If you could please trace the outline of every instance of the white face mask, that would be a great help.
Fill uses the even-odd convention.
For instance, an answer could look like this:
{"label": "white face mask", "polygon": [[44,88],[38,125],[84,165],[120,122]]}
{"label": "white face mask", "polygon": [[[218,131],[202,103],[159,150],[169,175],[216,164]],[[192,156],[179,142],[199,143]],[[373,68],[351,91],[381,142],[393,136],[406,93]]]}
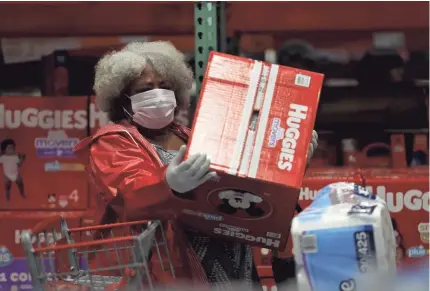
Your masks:
{"label": "white face mask", "polygon": [[165,127],[171,123],[174,118],[174,111],[177,105],[175,95],[173,91],[164,89],[154,89],[149,91],[144,92],[133,95],[130,97],[133,113],[133,121],[142,126],[149,129],[160,129]]}

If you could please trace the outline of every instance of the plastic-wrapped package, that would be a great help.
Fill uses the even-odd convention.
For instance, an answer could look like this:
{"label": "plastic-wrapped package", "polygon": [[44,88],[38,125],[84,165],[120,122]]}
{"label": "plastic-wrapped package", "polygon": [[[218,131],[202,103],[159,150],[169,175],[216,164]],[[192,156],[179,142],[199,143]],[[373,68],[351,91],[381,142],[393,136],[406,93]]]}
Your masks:
{"label": "plastic-wrapped package", "polygon": [[396,263],[395,259],[396,247],[394,232],[389,212],[384,201],[378,197],[369,193],[366,189],[353,183],[333,183],[320,190],[312,204],[302,212],[294,218],[292,226],[293,248],[297,269],[297,282],[299,291],[319,291],[342,290],[348,291],[359,290],[368,290],[369,284],[377,278],[390,281],[396,274]]}

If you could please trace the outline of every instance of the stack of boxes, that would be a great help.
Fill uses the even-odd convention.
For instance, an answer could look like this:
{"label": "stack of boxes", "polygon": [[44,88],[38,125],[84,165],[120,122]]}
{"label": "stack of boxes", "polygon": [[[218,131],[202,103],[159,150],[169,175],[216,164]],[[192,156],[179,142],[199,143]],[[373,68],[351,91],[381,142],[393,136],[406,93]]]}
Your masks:
{"label": "stack of boxes", "polygon": [[90,207],[88,191],[89,185],[85,168],[87,161],[74,155],[72,148],[79,140],[87,136],[89,130],[94,130],[106,122],[105,118],[86,97],[46,97],[42,98],[26,97],[2,97],[0,108],[0,129],[2,133],[2,153],[0,157],[2,172],[0,176],[0,234],[0,290],[23,290],[31,286],[20,238],[22,231],[32,229],[38,222],[47,222],[44,230],[48,231],[48,240],[53,227],[59,232],[59,218],[64,215],[70,227],[82,225],[84,216]]}

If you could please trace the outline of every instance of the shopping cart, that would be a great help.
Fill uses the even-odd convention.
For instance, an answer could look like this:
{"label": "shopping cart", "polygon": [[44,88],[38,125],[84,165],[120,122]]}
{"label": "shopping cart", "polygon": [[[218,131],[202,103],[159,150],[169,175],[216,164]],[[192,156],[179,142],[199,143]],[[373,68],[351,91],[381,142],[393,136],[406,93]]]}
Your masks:
{"label": "shopping cart", "polygon": [[[139,291],[144,290],[156,290],[159,285],[152,271],[155,263],[159,263],[162,271],[170,274],[170,278],[176,278],[165,234],[162,223],[158,221],[140,221],[85,227],[73,228],[69,229],[65,220],[61,218],[61,232],[57,233],[54,228],[48,233],[44,230],[43,235],[29,231],[22,233],[22,242],[29,267],[30,274],[32,279],[33,290],[38,291],[60,290],[65,291],[87,291],[104,290],[108,291],[125,290]],[[53,238],[48,240],[47,236]],[[153,256],[154,252],[158,256]]]}

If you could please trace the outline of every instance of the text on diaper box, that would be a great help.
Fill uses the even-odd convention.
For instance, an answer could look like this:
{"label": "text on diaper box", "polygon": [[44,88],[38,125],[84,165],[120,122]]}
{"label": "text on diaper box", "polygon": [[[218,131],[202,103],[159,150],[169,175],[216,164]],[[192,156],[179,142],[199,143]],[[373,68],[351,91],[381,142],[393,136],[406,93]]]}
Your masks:
{"label": "text on diaper box", "polygon": [[362,273],[367,273],[370,271],[372,271],[376,264],[375,257],[375,249],[373,233],[372,231],[359,231],[354,234],[356,253],[356,257],[359,271]]}
{"label": "text on diaper box", "polygon": [[388,210],[394,213],[399,212],[405,208],[410,210],[417,211],[424,210],[429,212],[429,208],[430,200],[429,192],[424,192],[418,189],[410,189],[404,192],[397,191],[389,192],[385,186],[377,186],[374,192],[375,188],[371,186],[367,186],[366,189],[372,193],[378,196],[386,202]]}
{"label": "text on diaper box", "polygon": [[365,214],[369,215],[373,214],[374,211],[377,206],[378,205],[368,205],[365,203],[360,203],[353,205],[349,211],[348,212],[349,215],[354,214]]}
{"label": "text on diaper box", "polygon": [[306,119],[307,115],[308,107],[303,105],[295,104],[290,104],[290,109],[286,123],[287,127],[285,131],[285,135],[282,141],[282,145],[281,152],[279,156],[278,167],[282,170],[287,170],[289,173],[293,167],[293,162],[295,157],[296,151],[297,142],[301,134],[300,130],[301,122],[302,120]]}
{"label": "text on diaper box", "polygon": [[[42,243],[46,243],[51,244],[54,242],[54,237],[53,233],[47,233],[45,236],[45,233],[40,233],[38,234],[33,234],[32,237],[32,243],[35,243],[37,239]],[[16,244],[20,244],[21,242],[21,237],[23,232],[26,231],[30,231],[28,230],[15,230],[15,242]],[[61,233],[56,233],[56,239],[59,240],[62,238]]]}
{"label": "text on diaper box", "polygon": [[258,243],[263,244],[268,247],[273,247],[278,248],[280,245],[280,241],[281,235],[277,233],[267,232],[265,237],[258,236],[258,237],[248,234],[250,229],[240,228],[224,224],[220,224],[218,228],[214,228],[213,231],[214,234],[241,239],[251,242],[255,242]]}
{"label": "text on diaper box", "polygon": [[90,113],[88,117],[87,110],[54,110],[34,108],[28,108],[20,110],[10,110],[5,108],[5,105],[0,105],[0,128],[4,128],[15,129],[21,127],[48,129],[86,129],[88,125],[92,128],[96,127],[97,123],[101,126],[108,122],[107,116],[104,112],[97,110],[94,104],[91,104],[89,109]]}
{"label": "text on diaper box", "polygon": [[201,212],[188,209],[184,209],[182,212],[185,214],[194,216],[198,217],[203,218],[206,220],[213,221],[223,221],[224,219],[224,217],[219,215],[204,213]]}
{"label": "text on diaper box", "polygon": [[8,274],[9,273],[4,272],[0,272],[0,284],[5,283],[11,282],[14,283],[26,283],[31,284],[31,277],[30,273],[26,272],[12,272]]}
{"label": "text on diaper box", "polygon": [[[424,192],[421,190],[415,189],[411,189],[404,192],[398,192],[400,191],[392,192],[386,190],[388,189],[384,186],[378,186],[376,187],[368,186],[365,188],[372,193],[376,195],[385,201],[388,209],[390,212],[395,213],[402,211],[404,209],[415,211],[425,210],[425,211],[429,212],[429,208],[430,200],[429,192]],[[313,200],[317,197],[318,190],[314,190],[307,187],[302,187],[299,196],[299,200]],[[375,192],[372,190],[376,190]]]}

